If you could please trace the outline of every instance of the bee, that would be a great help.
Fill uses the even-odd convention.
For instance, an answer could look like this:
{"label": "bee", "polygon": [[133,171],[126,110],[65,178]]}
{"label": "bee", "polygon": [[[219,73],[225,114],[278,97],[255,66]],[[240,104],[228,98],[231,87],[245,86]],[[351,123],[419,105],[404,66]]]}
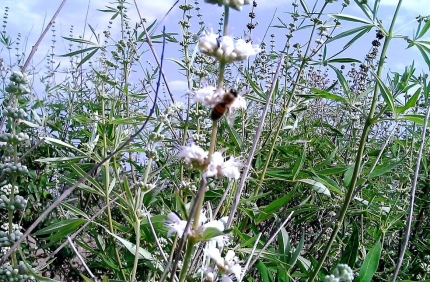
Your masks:
{"label": "bee", "polygon": [[213,121],[217,121],[218,120],[226,113],[228,109],[234,102],[238,96],[238,94],[236,90],[232,89],[231,90],[225,93],[224,94],[221,101],[216,104],[213,108],[211,112],[210,117]]}

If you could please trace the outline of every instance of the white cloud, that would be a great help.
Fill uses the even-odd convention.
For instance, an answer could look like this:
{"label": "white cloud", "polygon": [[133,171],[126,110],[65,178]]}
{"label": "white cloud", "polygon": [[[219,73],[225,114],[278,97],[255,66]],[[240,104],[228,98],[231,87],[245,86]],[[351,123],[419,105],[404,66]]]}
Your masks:
{"label": "white cloud", "polygon": [[188,88],[187,82],[184,80],[174,80],[168,82],[169,87],[173,93],[181,95],[185,94],[187,92]]}

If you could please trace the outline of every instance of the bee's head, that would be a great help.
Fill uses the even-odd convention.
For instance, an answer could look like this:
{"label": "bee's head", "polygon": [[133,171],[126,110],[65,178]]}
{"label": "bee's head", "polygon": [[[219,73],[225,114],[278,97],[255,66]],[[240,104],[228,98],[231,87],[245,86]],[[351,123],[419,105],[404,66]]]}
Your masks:
{"label": "bee's head", "polygon": [[234,96],[237,97],[238,96],[238,92],[234,89],[230,89],[230,93]]}

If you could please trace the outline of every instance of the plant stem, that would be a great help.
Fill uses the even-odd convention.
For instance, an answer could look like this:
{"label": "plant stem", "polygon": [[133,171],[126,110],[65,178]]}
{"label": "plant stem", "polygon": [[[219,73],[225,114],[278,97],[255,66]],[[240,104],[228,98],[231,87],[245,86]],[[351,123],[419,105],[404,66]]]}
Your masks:
{"label": "plant stem", "polygon": [[[322,266],[329,252],[339,230],[345,218],[347,210],[353,194],[359,175],[362,161],[369,131],[374,122],[373,117],[375,112],[379,90],[379,85],[376,83],[373,95],[372,104],[365,122],[358,150],[356,157],[354,169],[349,187],[348,188],[339,216],[322,256],[319,261],[318,264],[308,280],[310,282],[314,280]],[[402,1],[403,0],[399,0],[390,28],[389,33],[386,38],[382,50],[376,75],[380,78],[382,72],[388,47],[393,35],[394,26]]]}
{"label": "plant stem", "polygon": [[139,254],[140,242],[140,221],[137,215],[135,215],[135,228],[136,239],[135,254],[133,268],[132,272],[131,281],[135,281],[136,274],[138,263],[140,252]]}
{"label": "plant stem", "polygon": [[187,243],[187,247],[185,255],[181,273],[179,278],[179,282],[183,282],[185,279],[186,275],[188,271],[188,266],[190,262],[194,248],[194,243],[192,239],[189,239]]}
{"label": "plant stem", "polygon": [[[104,171],[104,179],[105,195],[105,199],[107,207],[107,212],[109,228],[110,232],[114,234],[113,222],[111,213],[110,202],[110,193],[109,189],[110,185],[109,186],[110,180],[109,174],[110,166],[110,159],[103,163]],[[113,245],[119,269],[124,280],[127,280],[124,272],[118,250],[116,246],[115,242],[113,238],[111,238]],[[106,127],[103,133],[103,149],[104,156],[106,159],[108,155]],[[102,113],[105,114],[105,104],[104,95],[102,95]],[[106,117],[104,116],[103,122],[106,126]]]}

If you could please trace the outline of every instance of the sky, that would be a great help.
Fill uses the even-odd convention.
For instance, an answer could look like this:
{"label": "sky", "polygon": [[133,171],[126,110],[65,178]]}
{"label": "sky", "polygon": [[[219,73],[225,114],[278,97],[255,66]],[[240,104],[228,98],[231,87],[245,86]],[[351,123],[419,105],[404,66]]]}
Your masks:
{"label": "sky", "polygon": [[[0,4],[0,15],[2,7],[9,7],[9,13],[7,21],[7,33],[14,38],[20,32],[23,39],[21,46],[27,54],[50,19],[62,1],[58,0],[2,0]],[[114,5],[104,0],[68,0],[57,18],[55,26],[56,41],[54,53],[58,55],[67,53],[68,43],[60,37],[69,35],[70,28],[73,24],[74,36],[82,35],[86,39],[90,39],[90,30],[84,25],[85,21],[92,25],[100,35],[105,30],[110,18],[109,14],[98,11],[96,9],[104,9],[106,5]],[[284,22],[289,23],[291,18],[285,13],[291,10],[291,0],[260,0],[255,11],[257,18],[258,25],[253,32],[253,39],[255,43],[262,42],[265,33],[275,34],[279,44],[283,46],[284,34],[285,30],[269,27],[270,20],[274,18],[272,25],[280,24],[276,17],[282,18]],[[414,59],[418,70],[425,67],[417,50],[405,50],[407,44],[404,39],[399,39],[393,42],[388,54],[389,63],[387,70],[400,72]],[[404,33],[410,34],[416,25],[415,17],[421,14],[424,8],[429,6],[428,0],[404,0],[402,8],[396,27]],[[152,0],[139,0],[138,5],[143,17],[149,22],[163,17],[175,1],[171,0],[156,1]],[[235,36],[242,36],[249,21],[248,14],[251,9],[251,5],[244,7],[242,12],[232,11],[229,32]],[[202,13],[207,27],[217,29],[219,20],[223,11],[221,7],[206,4],[201,0]],[[174,68],[168,68],[166,74],[170,81],[170,86],[177,95],[186,91],[186,83]],[[163,22],[168,32],[180,33],[178,22],[182,16],[182,11],[176,6]],[[381,0],[380,14],[383,24],[387,25],[394,12],[398,0]],[[52,43],[52,34],[50,31],[43,41],[32,63],[38,64],[50,50]],[[362,59],[364,55],[369,49],[369,43],[375,35],[373,33],[369,35],[370,40],[364,41],[362,45],[357,45],[346,54]],[[345,13],[363,17],[358,9],[352,5],[346,9]],[[327,48],[334,53],[342,48],[347,39]],[[139,21],[135,9],[130,6],[129,14],[135,23]],[[357,25],[345,23],[341,31],[358,26]],[[172,57],[176,55],[177,45],[175,50],[168,50],[167,55]],[[312,7],[313,0],[307,0],[308,7]],[[68,60],[57,57],[58,61],[66,63]],[[156,49],[160,52],[162,46],[156,45]],[[334,6],[333,12],[338,11],[338,6]],[[339,0],[335,5],[340,5],[343,1]],[[4,51],[0,56],[6,58]],[[363,55],[357,55],[360,51]],[[267,37],[266,42],[271,38]],[[372,0],[367,1],[372,4]],[[128,2],[133,4],[133,0]],[[158,32],[162,32],[160,27]]]}

